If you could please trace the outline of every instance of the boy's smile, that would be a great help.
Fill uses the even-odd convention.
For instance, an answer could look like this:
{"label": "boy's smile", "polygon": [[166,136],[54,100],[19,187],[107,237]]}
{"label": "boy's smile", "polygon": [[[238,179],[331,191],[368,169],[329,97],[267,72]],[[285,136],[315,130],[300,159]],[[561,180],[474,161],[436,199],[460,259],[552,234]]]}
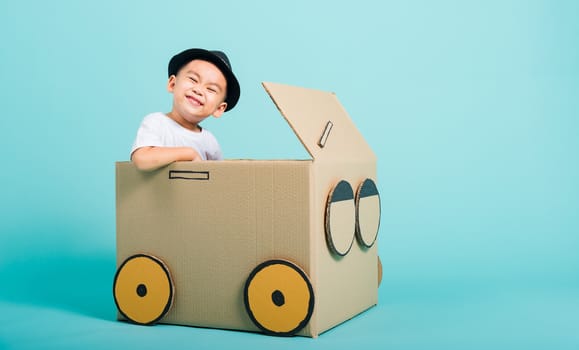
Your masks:
{"label": "boy's smile", "polygon": [[176,76],[172,75],[169,79],[168,84],[168,91],[173,93],[173,109],[169,116],[184,127],[194,131],[200,131],[198,124],[211,115],[217,117],[221,116],[227,106],[225,102],[227,87],[227,83],[224,75],[216,66],[209,62],[201,60],[193,60],[186,65],[178,72]]}
{"label": "boy's smile", "polygon": [[198,106],[202,106],[203,104],[200,100],[193,96],[186,96],[189,101],[190,99],[190,102],[194,105]]}

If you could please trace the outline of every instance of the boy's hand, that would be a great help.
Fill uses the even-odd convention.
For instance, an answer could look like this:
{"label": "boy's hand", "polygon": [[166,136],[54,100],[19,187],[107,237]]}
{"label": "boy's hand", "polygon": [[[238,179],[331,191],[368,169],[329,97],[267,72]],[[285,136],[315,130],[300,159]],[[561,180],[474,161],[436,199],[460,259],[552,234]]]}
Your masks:
{"label": "boy's hand", "polygon": [[191,160],[192,161],[201,161],[203,160],[201,156],[200,156],[196,150],[192,149],[190,150],[192,150],[194,155],[193,156]]}
{"label": "boy's hand", "polygon": [[174,161],[199,161],[203,160],[202,158],[196,150],[192,148],[186,147],[174,147],[176,148],[172,148],[175,152],[175,157],[176,157]]}

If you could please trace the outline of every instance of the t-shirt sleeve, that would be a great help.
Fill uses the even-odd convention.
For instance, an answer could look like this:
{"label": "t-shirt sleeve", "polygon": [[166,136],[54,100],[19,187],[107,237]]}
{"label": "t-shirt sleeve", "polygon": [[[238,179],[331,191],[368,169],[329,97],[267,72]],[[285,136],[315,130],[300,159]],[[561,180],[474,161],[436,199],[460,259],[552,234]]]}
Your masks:
{"label": "t-shirt sleeve", "polygon": [[146,116],[143,120],[137,132],[137,134],[130,153],[131,157],[134,152],[138,149],[142,147],[155,146],[163,146],[163,141],[161,136],[159,132],[161,125],[156,119],[151,116]]}
{"label": "t-shirt sleeve", "polygon": [[206,132],[206,141],[207,149],[205,153],[206,157],[204,157],[208,160],[223,160],[223,158],[221,148],[215,136],[210,132]]}
{"label": "t-shirt sleeve", "polygon": [[208,160],[223,160],[223,158],[222,154],[221,149],[218,149],[216,150],[210,154],[208,154]]}

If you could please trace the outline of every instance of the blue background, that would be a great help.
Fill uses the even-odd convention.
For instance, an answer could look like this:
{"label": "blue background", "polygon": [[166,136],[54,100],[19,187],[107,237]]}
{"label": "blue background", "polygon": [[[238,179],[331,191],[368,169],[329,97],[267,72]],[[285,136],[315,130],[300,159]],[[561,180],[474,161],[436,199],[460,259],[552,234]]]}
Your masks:
{"label": "blue background", "polygon": [[[2,168],[0,175],[0,349],[46,348],[67,349],[253,348],[418,349],[575,349],[579,348],[579,1],[286,1],[49,1],[1,0],[0,5],[0,144]],[[379,158],[378,180],[383,206],[378,249],[385,269],[378,306],[313,340],[306,338],[275,338],[248,333],[174,326],[141,327],[118,322],[111,292],[115,266],[115,226],[114,161],[126,160],[141,117],[152,111],[169,111],[172,97],[166,90],[166,65],[171,55],[191,46],[226,50],[243,88],[239,105],[221,118],[208,120],[204,125],[216,134],[227,158],[307,159],[305,152],[260,85],[261,80],[334,91]]]}

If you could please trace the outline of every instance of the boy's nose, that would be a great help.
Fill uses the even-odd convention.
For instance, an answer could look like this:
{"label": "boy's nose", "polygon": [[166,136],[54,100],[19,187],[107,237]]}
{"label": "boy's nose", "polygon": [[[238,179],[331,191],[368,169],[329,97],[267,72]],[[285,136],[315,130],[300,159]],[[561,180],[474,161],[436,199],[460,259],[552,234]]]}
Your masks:
{"label": "boy's nose", "polygon": [[192,90],[195,94],[200,95],[201,95],[201,90],[199,86],[198,85],[194,85],[192,88]]}

